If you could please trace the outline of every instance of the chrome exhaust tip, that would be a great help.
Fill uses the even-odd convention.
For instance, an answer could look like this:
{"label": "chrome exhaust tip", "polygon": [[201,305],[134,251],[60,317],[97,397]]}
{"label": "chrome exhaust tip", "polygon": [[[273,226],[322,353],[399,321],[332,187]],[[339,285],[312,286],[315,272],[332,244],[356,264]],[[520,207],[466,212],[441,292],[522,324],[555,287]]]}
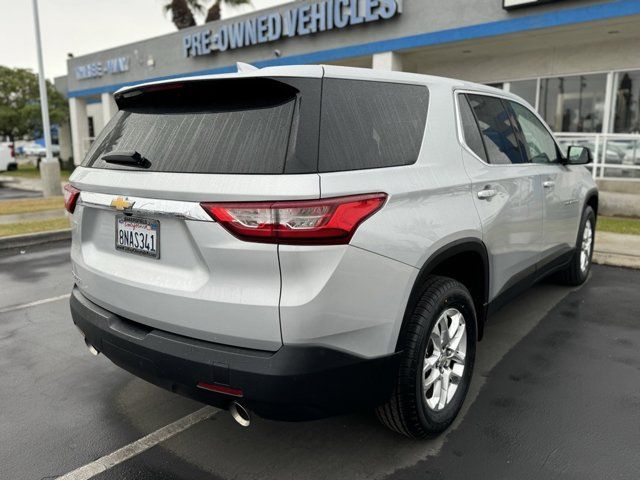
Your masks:
{"label": "chrome exhaust tip", "polygon": [[90,344],[88,340],[85,337],[85,343],[90,353],[95,356],[98,356],[100,353],[94,346]]}
{"label": "chrome exhaust tip", "polygon": [[234,401],[230,404],[229,411],[232,417],[237,423],[243,427],[247,427],[251,424],[251,419],[249,411],[244,407],[240,404]]}

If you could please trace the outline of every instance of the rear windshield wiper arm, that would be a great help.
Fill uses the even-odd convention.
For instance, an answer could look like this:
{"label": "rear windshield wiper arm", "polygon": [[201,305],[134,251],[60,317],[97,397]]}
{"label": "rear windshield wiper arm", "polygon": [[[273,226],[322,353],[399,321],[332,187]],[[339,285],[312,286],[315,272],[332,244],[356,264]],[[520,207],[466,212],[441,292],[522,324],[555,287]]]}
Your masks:
{"label": "rear windshield wiper arm", "polygon": [[150,168],[151,163],[138,152],[136,151],[113,151],[102,156],[102,160],[108,163],[132,166],[143,168]]}

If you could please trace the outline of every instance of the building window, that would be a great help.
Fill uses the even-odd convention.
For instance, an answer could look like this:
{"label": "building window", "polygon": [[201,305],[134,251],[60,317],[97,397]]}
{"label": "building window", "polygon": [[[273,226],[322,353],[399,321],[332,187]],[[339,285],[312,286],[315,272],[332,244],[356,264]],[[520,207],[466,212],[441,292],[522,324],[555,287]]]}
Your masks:
{"label": "building window", "polygon": [[606,74],[594,74],[566,77],[542,78],[540,88],[539,112],[554,131],[559,132],[577,132],[598,133],[602,132],[605,104]]}
{"label": "building window", "polygon": [[529,80],[516,81],[510,82],[510,92],[514,94],[519,96],[525,100],[531,105],[535,107],[536,105],[536,99],[537,79]]}
{"label": "building window", "polygon": [[90,116],[86,119],[88,119],[88,135],[90,139],[93,139],[95,137],[95,133],[94,120],[92,116]]}
{"label": "building window", "polygon": [[615,88],[615,104],[614,119],[613,123],[614,133],[640,133],[640,118],[639,114],[640,106],[640,70],[633,72],[620,72],[617,77],[617,82]]}

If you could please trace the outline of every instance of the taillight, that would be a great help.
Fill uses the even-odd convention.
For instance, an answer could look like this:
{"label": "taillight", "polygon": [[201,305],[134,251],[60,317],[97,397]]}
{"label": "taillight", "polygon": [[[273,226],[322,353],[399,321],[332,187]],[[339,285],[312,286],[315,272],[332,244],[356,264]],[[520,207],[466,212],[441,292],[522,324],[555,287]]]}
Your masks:
{"label": "taillight", "polygon": [[10,156],[10,157],[15,158],[15,153],[14,146],[12,143],[10,146],[9,144]]}
{"label": "taillight", "polygon": [[66,209],[69,213],[73,213],[76,205],[76,203],[80,193],[80,190],[77,189],[70,184],[66,184],[64,187],[64,200]]}
{"label": "taillight", "polygon": [[222,226],[239,239],[252,242],[290,244],[347,244],[360,224],[382,207],[387,197],[385,193],[368,194],[314,200],[263,202],[214,203],[201,203],[202,207]]}

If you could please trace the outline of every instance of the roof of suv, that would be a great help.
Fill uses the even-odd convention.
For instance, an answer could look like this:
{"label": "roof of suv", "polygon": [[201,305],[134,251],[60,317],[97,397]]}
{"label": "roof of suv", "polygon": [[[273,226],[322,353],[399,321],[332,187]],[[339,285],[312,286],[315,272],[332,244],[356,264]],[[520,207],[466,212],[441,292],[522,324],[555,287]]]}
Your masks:
{"label": "roof of suv", "polygon": [[251,70],[245,70],[226,74],[187,76],[145,83],[124,87],[115,93],[118,94],[142,87],[171,83],[221,79],[230,78],[271,77],[275,76],[284,77],[301,77],[318,78],[327,77],[359,80],[382,81],[397,83],[417,83],[431,85],[448,86],[452,89],[465,89],[496,94],[507,97],[519,98],[502,90],[484,85],[451,78],[404,72],[379,70],[331,65],[291,65],[289,66],[277,66]]}

